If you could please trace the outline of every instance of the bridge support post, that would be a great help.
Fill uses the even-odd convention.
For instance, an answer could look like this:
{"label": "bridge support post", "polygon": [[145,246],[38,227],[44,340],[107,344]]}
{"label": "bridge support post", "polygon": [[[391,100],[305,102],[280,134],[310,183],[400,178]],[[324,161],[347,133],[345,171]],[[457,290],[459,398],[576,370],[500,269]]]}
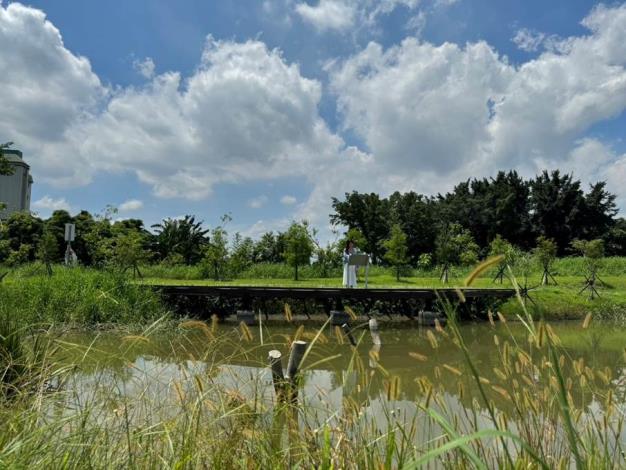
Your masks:
{"label": "bridge support post", "polygon": [[256,324],[256,320],[254,312],[250,310],[238,310],[236,313],[238,322],[245,322],[243,323],[249,326],[252,326]]}
{"label": "bridge support post", "polygon": [[330,312],[331,316],[331,326],[340,326],[344,324],[345,323],[349,323],[350,319],[350,316],[344,311],[334,310]]}

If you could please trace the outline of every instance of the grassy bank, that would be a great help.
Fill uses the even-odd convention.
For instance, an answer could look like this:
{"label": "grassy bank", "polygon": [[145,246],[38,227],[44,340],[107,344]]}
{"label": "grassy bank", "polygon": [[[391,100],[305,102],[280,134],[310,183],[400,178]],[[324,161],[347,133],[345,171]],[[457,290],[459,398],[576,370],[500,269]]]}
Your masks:
{"label": "grassy bank", "polygon": [[[541,286],[541,274],[537,269],[529,276],[527,286],[533,290],[528,291],[533,302],[528,301],[528,310],[536,319],[543,318],[550,320],[582,319],[590,312],[595,318],[611,320],[626,320],[626,258],[614,258],[607,260],[601,272],[601,277],[605,284],[598,284],[597,289],[600,295],[591,301],[588,290],[580,293],[584,286],[584,268],[580,258],[560,259],[555,268],[557,285]],[[175,284],[188,285],[225,285],[305,287],[341,287],[341,277],[321,278],[306,278],[296,282],[291,277],[279,278],[240,278],[227,281],[217,281],[202,279],[147,277],[140,281],[148,284],[167,285]],[[416,271],[398,281],[394,274],[385,269],[377,268],[370,273],[369,286],[373,288],[436,288],[446,286],[439,281],[439,273],[434,271]],[[496,272],[491,270],[475,281],[474,286],[483,288],[512,287],[512,283],[506,277],[502,284],[493,281]],[[454,268],[448,287],[463,286],[465,278],[470,271],[466,268]],[[511,318],[522,312],[517,299],[512,299],[501,306],[501,312]],[[359,284],[363,286],[362,276]],[[523,283],[521,278],[517,281]]]}
{"label": "grassy bank", "polygon": [[67,269],[59,266],[54,268],[54,275],[50,277],[45,274],[45,268],[37,263],[13,271],[0,282],[0,315],[16,319],[22,324],[35,325],[63,324],[67,326],[76,325],[85,326],[110,323],[135,324],[143,324],[167,314],[157,295],[149,290],[135,284],[129,278],[114,272],[82,268]]}
{"label": "grassy bank", "polygon": [[[341,277],[308,277],[296,282],[289,277],[289,267],[282,265],[254,268],[265,273],[268,277],[239,278],[227,281],[216,281],[198,278],[194,267],[147,266],[142,268],[145,278],[135,280],[114,270],[99,270],[86,268],[68,269],[57,265],[52,277],[45,276],[45,267],[39,264],[31,264],[11,271],[0,285],[0,311],[16,315],[29,324],[52,323],[69,323],[90,325],[102,323],[144,323],[165,314],[165,309],[157,296],[139,284],[242,285],[256,285],[306,287],[341,287]],[[584,284],[584,267],[581,258],[565,258],[557,261],[554,268],[558,285],[540,286],[540,271],[535,268],[528,280],[528,286],[537,288],[529,292],[534,302],[528,302],[528,310],[536,318],[545,318],[549,320],[584,318],[589,312],[597,319],[626,320],[626,258],[606,258],[599,275],[606,284],[597,286],[601,297],[590,300],[587,292],[579,293]],[[399,282],[390,270],[374,266],[370,272],[369,285],[373,288],[396,288],[443,287],[436,270],[409,271]],[[493,281],[494,273],[491,269],[474,282],[475,287],[511,287],[511,282],[506,278],[502,284]],[[454,267],[449,286],[462,286],[470,268]],[[501,306],[501,312],[510,318],[521,312],[519,301],[512,299]],[[364,282],[361,275],[360,286]]]}

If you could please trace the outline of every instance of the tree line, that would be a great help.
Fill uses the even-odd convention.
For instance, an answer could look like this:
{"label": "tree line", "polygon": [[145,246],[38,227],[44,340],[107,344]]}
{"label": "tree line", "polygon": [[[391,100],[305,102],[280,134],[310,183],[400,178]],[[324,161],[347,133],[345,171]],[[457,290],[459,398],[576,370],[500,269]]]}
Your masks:
{"label": "tree line", "polygon": [[292,267],[297,279],[300,267],[314,263],[320,276],[326,276],[342,263],[342,251],[347,239],[352,239],[361,250],[371,254],[375,263],[395,267],[398,275],[407,266],[421,267],[442,266],[442,277],[450,265],[468,265],[509,246],[528,252],[542,243],[549,243],[556,256],[578,252],[576,240],[600,240],[608,255],[626,255],[626,220],[617,217],[615,196],[607,191],[604,182],[593,184],[585,193],[579,180],[559,172],[543,173],[530,180],[524,180],[514,171],[498,173],[494,178],[474,179],[460,183],[449,193],[430,196],[410,192],[393,194],[386,198],[374,193],[346,193],[343,199],[332,198],[331,222],[343,229],[334,242],[320,243],[315,229],[306,222],[293,222],[286,231],[265,233],[257,239],[228,233],[229,216],[225,216],[211,229],[191,215],[178,219],[165,219],[160,223],[147,228],[140,219],[115,220],[116,210],[111,206],[95,216],[84,210],[73,216],[63,210],[57,210],[46,220],[29,213],[17,213],[0,223],[0,263],[13,266],[39,259],[49,266],[62,260],[65,251],[64,228],[66,223],[75,223],[78,236],[72,246],[81,264],[89,266],[115,265],[140,274],[140,266],[147,263],[161,263],[169,265],[199,265],[205,277],[219,279],[234,277],[253,265],[261,263],[284,263]]}
{"label": "tree line", "polygon": [[498,236],[526,251],[536,247],[538,236],[555,241],[560,256],[573,253],[572,242],[578,240],[603,239],[608,255],[626,255],[626,219],[617,217],[616,196],[607,191],[605,182],[594,183],[585,193],[582,183],[571,175],[545,171],[533,179],[523,179],[516,171],[500,172],[494,178],[472,179],[459,183],[449,193],[428,196],[412,192],[402,193],[396,192],[386,198],[374,193],[346,193],[343,199],[333,198],[331,221],[362,233],[362,248],[379,261],[384,261],[385,242],[392,235],[394,226],[398,226],[406,236],[408,263],[415,265],[425,252],[436,256],[438,237],[465,237],[479,257],[487,255],[491,243]]}

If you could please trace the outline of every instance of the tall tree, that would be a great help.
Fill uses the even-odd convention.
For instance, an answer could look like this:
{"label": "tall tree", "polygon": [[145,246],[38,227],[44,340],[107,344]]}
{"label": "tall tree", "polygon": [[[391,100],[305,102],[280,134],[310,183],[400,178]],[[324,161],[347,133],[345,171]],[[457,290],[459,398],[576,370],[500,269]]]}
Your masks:
{"label": "tall tree", "polygon": [[44,222],[46,231],[49,231],[56,241],[57,248],[53,253],[53,257],[52,262],[57,262],[61,260],[65,251],[66,242],[65,241],[65,223],[73,223],[74,221],[70,214],[64,210],[55,210],[49,218]]}
{"label": "tall tree", "polygon": [[222,279],[226,276],[226,272],[228,260],[228,235],[226,231],[221,225],[212,229],[210,241],[205,245],[203,262],[205,266],[204,273],[206,275],[210,275],[213,279],[218,280]]}
{"label": "tall tree", "polygon": [[202,257],[203,249],[208,242],[207,233],[210,231],[202,228],[202,222],[197,222],[194,216],[188,215],[181,219],[165,219],[159,224],[152,225],[156,232],[156,236],[155,241],[157,250],[163,259],[174,254],[180,255],[186,264],[191,265],[199,261]]}
{"label": "tall tree", "polygon": [[532,243],[531,227],[529,219],[529,184],[520,177],[515,171],[505,172],[500,171],[495,178],[476,179],[463,182],[456,186],[452,192],[439,197],[442,206],[440,210],[442,221],[455,222],[469,230],[476,241],[483,248],[487,247],[498,234],[516,245],[530,247]]}
{"label": "tall tree", "polygon": [[585,199],[584,194],[580,186],[580,182],[573,179],[572,175],[563,175],[557,170],[549,173],[545,171],[531,182],[531,218],[534,230],[538,234],[554,240],[557,245],[558,252],[563,255],[573,239],[580,238],[585,210]]}
{"label": "tall tree", "polygon": [[374,261],[382,260],[383,251],[381,242],[388,237],[390,229],[390,205],[388,199],[381,199],[379,195],[374,193],[363,194],[355,192],[345,194],[345,200],[341,201],[336,198],[332,198],[332,206],[335,212],[330,217],[333,224],[341,224],[351,228],[357,228],[363,235],[366,242],[362,249],[371,255]]}
{"label": "tall tree", "polygon": [[581,217],[581,232],[578,236],[588,239],[593,239],[606,237],[608,233],[615,223],[615,217],[618,212],[615,202],[616,196],[610,193],[606,190],[606,182],[598,182],[590,186],[590,191],[584,196],[584,208]]}
{"label": "tall tree", "polygon": [[389,198],[389,202],[391,210],[391,220],[400,225],[401,229],[406,235],[407,251],[408,261],[414,264],[418,261],[420,254],[429,253],[433,253],[437,231],[438,213],[436,200],[413,192],[403,193],[395,192]]}
{"label": "tall tree", "polygon": [[309,231],[308,224],[305,222],[298,223],[294,221],[286,232],[286,243],[284,256],[288,264],[294,268],[294,279],[299,281],[299,267],[305,265],[309,265],[313,250],[313,243]]}
{"label": "tall tree", "polygon": [[447,283],[449,279],[449,270],[452,265],[467,265],[475,263],[478,259],[478,253],[479,247],[475,242],[470,232],[459,224],[453,223],[442,225],[436,240],[436,251],[435,249],[436,262],[441,265],[441,274],[440,278],[443,283]]}
{"label": "tall tree", "polygon": [[606,241],[607,255],[612,256],[626,256],[626,219],[622,218],[618,218],[605,237]]}
{"label": "tall tree", "polygon": [[383,242],[383,246],[385,250],[384,259],[395,268],[397,281],[399,282],[402,268],[407,265],[408,259],[407,252],[408,254],[407,237],[399,224],[395,224],[391,230],[390,238]]}

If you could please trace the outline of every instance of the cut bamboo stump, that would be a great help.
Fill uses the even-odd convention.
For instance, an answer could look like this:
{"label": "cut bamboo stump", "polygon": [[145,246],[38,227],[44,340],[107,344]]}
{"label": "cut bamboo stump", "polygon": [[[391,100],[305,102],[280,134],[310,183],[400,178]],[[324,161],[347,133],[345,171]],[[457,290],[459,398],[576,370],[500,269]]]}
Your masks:
{"label": "cut bamboo stump", "polygon": [[296,403],[298,395],[299,369],[307,347],[307,342],[298,340],[293,342],[290,353],[287,369],[287,379],[289,382],[289,399],[291,403]]}
{"label": "cut bamboo stump", "polygon": [[271,350],[268,354],[268,359],[272,374],[272,378],[277,400],[279,403],[284,401],[285,389],[285,378],[283,373],[282,358],[282,353],[277,350]]}
{"label": "cut bamboo stump", "polygon": [[373,344],[376,345],[381,345],[382,343],[379,332],[379,326],[377,321],[374,317],[369,320],[369,328],[372,339]]}

